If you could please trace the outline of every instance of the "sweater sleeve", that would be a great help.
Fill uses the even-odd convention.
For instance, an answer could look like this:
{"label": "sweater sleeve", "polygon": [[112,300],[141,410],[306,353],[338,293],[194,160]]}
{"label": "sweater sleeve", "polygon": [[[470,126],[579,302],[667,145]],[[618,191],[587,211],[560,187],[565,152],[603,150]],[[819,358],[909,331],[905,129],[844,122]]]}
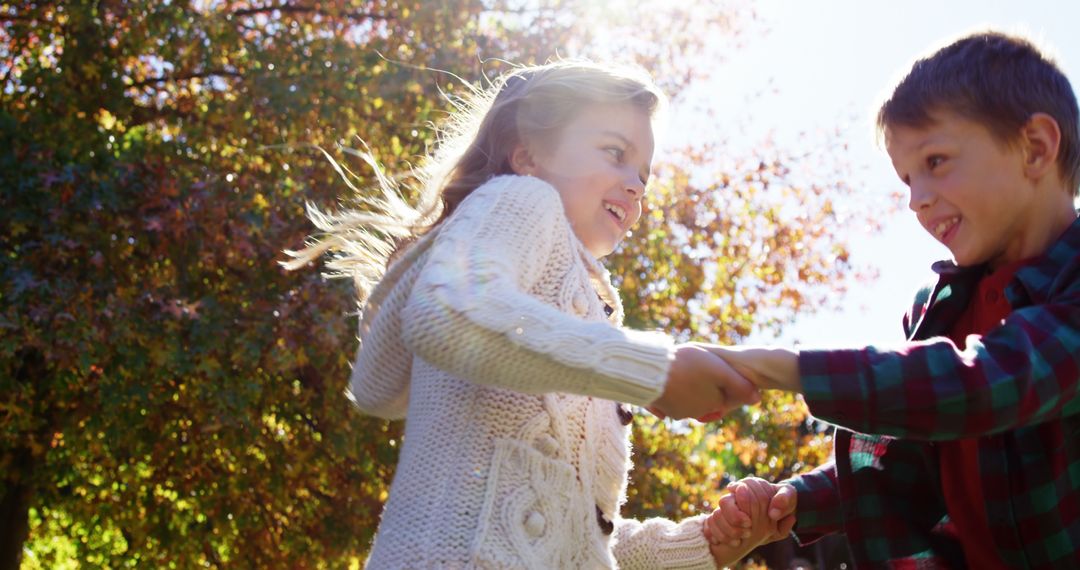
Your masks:
{"label": "sweater sleeve", "polygon": [[418,357],[451,374],[481,384],[503,387],[526,393],[564,392],[647,406],[661,394],[673,353],[673,341],[665,335],[620,329],[605,322],[588,322],[546,304],[527,293],[546,275],[552,256],[573,254],[558,246],[569,230],[561,200],[554,188],[537,178],[509,176],[496,178],[474,191],[456,210],[438,236],[426,266],[418,278],[402,316],[403,341]]}
{"label": "sweater sleeve", "polygon": [[359,327],[359,343],[350,378],[349,395],[356,405],[365,413],[392,420],[405,418],[407,409],[413,356],[403,345],[401,312],[409,297],[409,288],[394,286],[400,281],[408,282],[418,269],[418,261],[431,245],[434,236],[428,235],[420,239],[407,250],[399,261],[389,267],[381,283],[372,293],[365,304]]}
{"label": "sweater sleeve", "polygon": [[711,554],[703,533],[703,524],[708,515],[699,515],[676,523],[666,519],[654,518],[641,521],[617,518],[614,536],[613,553],[619,568],[626,570],[667,569],[688,570],[692,569],[715,570],[717,566]]}

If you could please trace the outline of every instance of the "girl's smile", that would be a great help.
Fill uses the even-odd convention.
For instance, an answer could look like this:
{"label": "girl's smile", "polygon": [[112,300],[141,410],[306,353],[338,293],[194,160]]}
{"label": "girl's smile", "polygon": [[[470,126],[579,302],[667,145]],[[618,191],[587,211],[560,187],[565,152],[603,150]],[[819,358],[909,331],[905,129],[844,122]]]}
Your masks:
{"label": "girl's smile", "polygon": [[586,106],[549,141],[518,150],[513,157],[517,173],[536,176],[550,183],[559,192],[568,219],[576,235],[590,253],[599,258],[612,252],[640,217],[645,189],[654,150],[654,141],[650,117],[637,106],[627,103],[595,104]]}

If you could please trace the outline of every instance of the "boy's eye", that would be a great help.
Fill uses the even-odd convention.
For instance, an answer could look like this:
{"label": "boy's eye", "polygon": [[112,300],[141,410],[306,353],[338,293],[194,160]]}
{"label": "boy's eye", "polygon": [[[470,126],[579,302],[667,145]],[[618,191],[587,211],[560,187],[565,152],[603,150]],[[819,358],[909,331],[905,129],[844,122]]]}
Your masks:
{"label": "boy's eye", "polygon": [[944,156],[938,155],[932,155],[927,158],[926,162],[928,167],[932,170],[941,165],[945,160]]}
{"label": "boy's eye", "polygon": [[610,154],[617,160],[615,161],[622,162],[625,152],[624,150],[618,147],[613,146],[609,146],[602,149]]}

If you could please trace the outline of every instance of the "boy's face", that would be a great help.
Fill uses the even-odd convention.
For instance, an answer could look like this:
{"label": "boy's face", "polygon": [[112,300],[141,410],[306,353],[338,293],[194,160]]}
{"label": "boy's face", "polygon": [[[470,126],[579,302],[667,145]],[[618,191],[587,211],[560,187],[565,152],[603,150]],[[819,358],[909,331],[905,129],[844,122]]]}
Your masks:
{"label": "boy's face", "polygon": [[894,126],[885,130],[886,147],[898,176],[909,186],[909,206],[927,232],[948,248],[959,267],[988,263],[992,268],[1033,255],[1032,244],[1044,208],[1037,204],[1040,195],[1025,175],[1023,151],[1019,145],[1011,147],[1000,142],[982,125],[951,112],[933,113],[934,122],[924,127]]}
{"label": "boy's face", "polygon": [[594,256],[601,257],[610,254],[640,217],[642,210],[641,202],[649,176],[654,146],[651,120],[644,111],[628,103],[596,104],[584,107],[535,158],[535,164],[526,172],[551,183],[560,194],[567,217],[576,235]]}

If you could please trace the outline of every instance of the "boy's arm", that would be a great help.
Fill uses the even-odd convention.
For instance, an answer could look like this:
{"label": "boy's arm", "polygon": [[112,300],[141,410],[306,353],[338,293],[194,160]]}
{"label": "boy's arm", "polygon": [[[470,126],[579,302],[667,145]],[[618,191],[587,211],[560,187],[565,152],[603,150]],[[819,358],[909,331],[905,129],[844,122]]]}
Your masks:
{"label": "boy's arm", "polygon": [[961,351],[947,338],[908,343],[893,349],[870,347],[851,350],[803,350],[798,357],[801,388],[811,412],[818,418],[863,432],[927,440],[949,440],[987,435],[1080,413],[1080,292],[1064,302],[1022,308],[1011,313],[1000,326],[984,336],[969,336],[966,350]]}
{"label": "boy's arm", "polygon": [[831,461],[809,472],[784,481],[795,488],[797,495],[797,514],[795,526],[792,532],[799,544],[804,546],[828,535],[843,530],[843,514],[834,462]]}
{"label": "boy's arm", "polygon": [[709,347],[761,388],[802,392],[814,417],[861,432],[928,440],[949,440],[986,435],[1080,413],[1080,291],[1062,302],[1017,309],[998,327],[983,337],[969,337],[967,350],[961,351],[946,337],[907,343],[892,348],[874,347],[847,349],[795,351],[781,348]]}

